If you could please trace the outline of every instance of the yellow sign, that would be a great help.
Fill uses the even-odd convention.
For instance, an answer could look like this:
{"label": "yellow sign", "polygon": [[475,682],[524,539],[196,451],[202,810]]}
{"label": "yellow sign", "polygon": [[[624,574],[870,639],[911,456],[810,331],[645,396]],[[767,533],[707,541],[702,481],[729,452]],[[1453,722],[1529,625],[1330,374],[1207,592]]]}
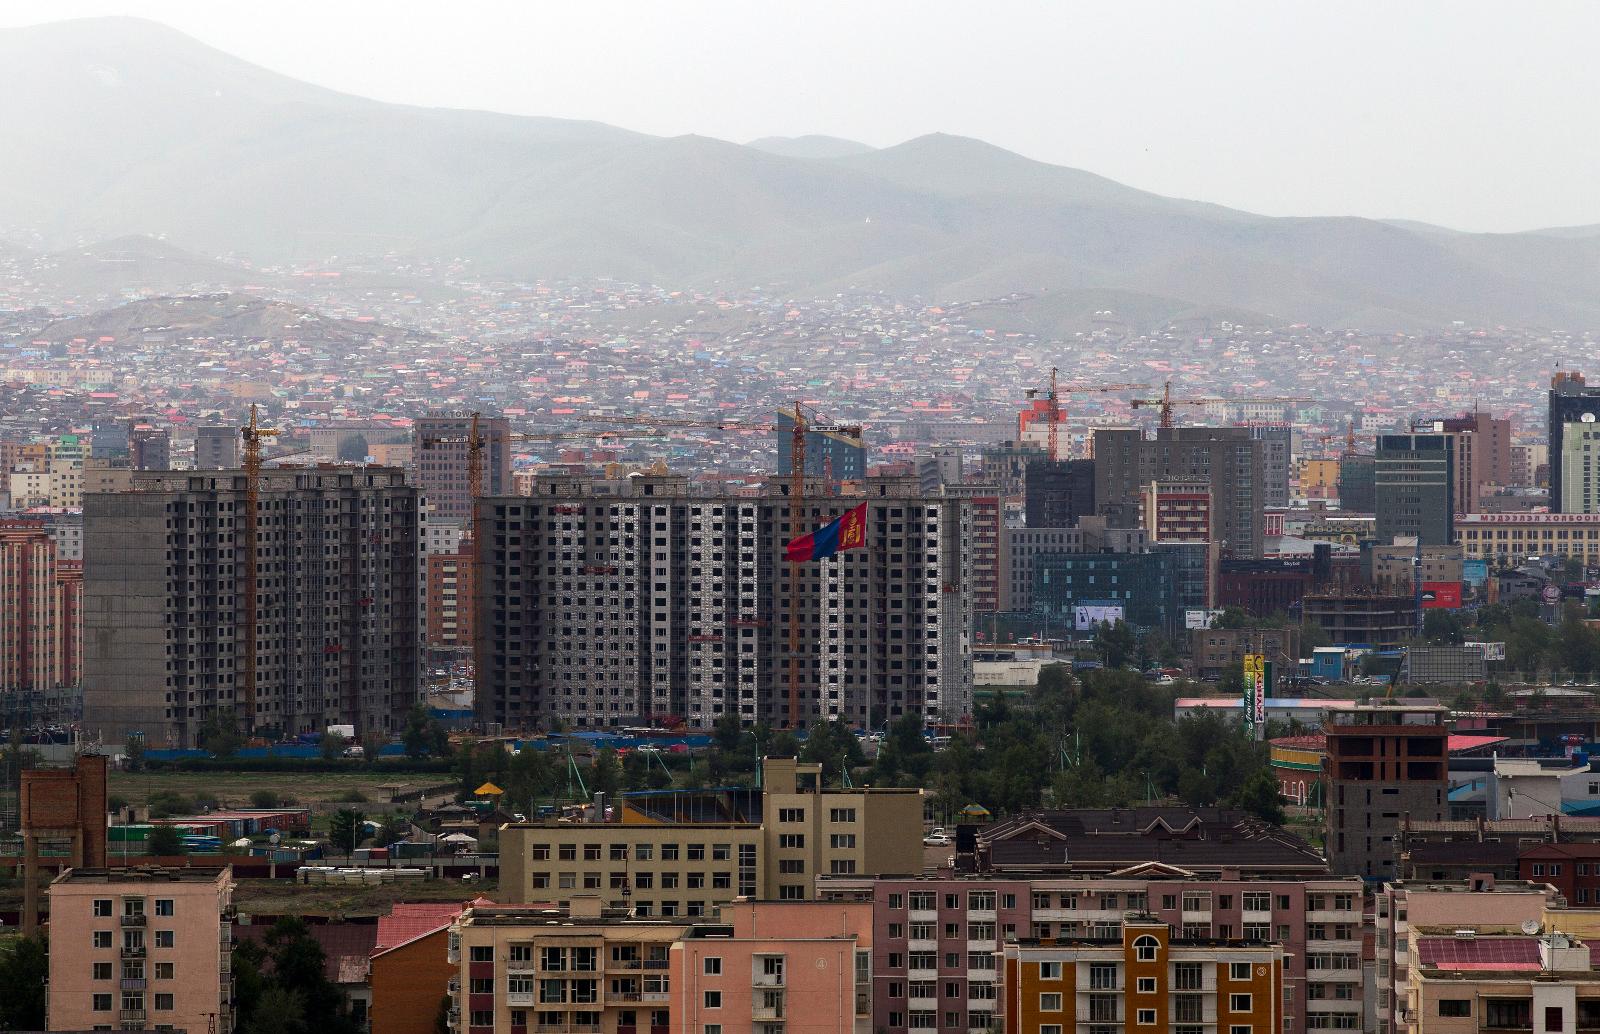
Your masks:
{"label": "yellow sign", "polygon": [[1264,674],[1264,656],[1256,654],[1245,654],[1243,660],[1243,672],[1248,682],[1253,675]]}

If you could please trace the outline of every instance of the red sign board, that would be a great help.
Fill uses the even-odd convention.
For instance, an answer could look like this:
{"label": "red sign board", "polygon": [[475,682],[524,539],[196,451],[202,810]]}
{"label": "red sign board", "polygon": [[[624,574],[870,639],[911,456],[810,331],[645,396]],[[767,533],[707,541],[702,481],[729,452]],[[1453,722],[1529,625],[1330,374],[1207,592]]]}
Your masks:
{"label": "red sign board", "polygon": [[1427,609],[1459,609],[1462,605],[1462,588],[1460,582],[1423,582],[1422,587],[1422,608]]}

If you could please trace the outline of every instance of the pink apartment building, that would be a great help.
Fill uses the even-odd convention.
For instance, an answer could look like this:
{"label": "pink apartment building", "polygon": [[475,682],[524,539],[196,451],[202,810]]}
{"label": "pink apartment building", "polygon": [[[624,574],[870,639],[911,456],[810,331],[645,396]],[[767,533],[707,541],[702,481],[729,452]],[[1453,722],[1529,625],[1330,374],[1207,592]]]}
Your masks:
{"label": "pink apartment building", "polygon": [[672,1031],[699,1034],[810,1034],[869,1033],[872,1028],[872,905],[865,902],[735,902],[721,906],[721,923],[691,927],[670,951]]}
{"label": "pink apartment building", "polygon": [[230,1034],[234,1025],[231,965],[231,897],[234,885],[231,868],[66,869],[50,886],[48,1031],[167,1029]]}

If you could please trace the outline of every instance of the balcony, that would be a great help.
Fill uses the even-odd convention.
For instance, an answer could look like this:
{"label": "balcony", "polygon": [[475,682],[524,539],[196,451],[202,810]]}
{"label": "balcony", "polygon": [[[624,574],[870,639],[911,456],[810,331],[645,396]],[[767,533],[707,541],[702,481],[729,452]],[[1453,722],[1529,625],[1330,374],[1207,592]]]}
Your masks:
{"label": "balcony", "polygon": [[936,923],[938,920],[938,911],[935,909],[912,909],[909,913],[909,921],[913,923],[921,922]]}
{"label": "balcony", "polygon": [[459,979],[452,977],[447,982],[447,994],[453,996],[459,993],[460,987]]}
{"label": "balcony", "polygon": [[143,946],[137,946],[123,945],[119,953],[121,958],[126,959],[141,959],[146,957],[146,948]]}
{"label": "balcony", "polygon": [[756,988],[780,988],[785,986],[785,977],[781,971],[777,973],[763,973],[752,975],[752,986]]}
{"label": "balcony", "polygon": [[507,992],[505,998],[506,1004],[511,1007],[531,1007],[535,1005],[535,994],[531,991],[526,992]]}
{"label": "balcony", "polygon": [[[1353,910],[1311,910],[1306,913],[1306,923],[1351,924],[1359,927],[1362,921],[1359,911]],[[1246,922],[1250,921],[1247,917]]]}
{"label": "balcony", "polygon": [[146,1011],[141,1008],[137,1009],[119,1009],[119,1020],[124,1023],[131,1022],[144,1022],[146,1018]]}
{"label": "balcony", "polygon": [[127,928],[141,928],[147,926],[147,916],[142,914],[125,914],[120,917],[120,926]]}
{"label": "balcony", "polygon": [[534,972],[536,969],[536,964],[534,960],[530,959],[511,959],[506,962],[506,968],[508,972]]}
{"label": "balcony", "polygon": [[913,997],[908,1000],[908,1008],[913,1011],[936,1011],[939,1007],[939,1000],[934,997]]}
{"label": "balcony", "polygon": [[907,978],[912,981],[933,981],[938,979],[938,972],[937,968],[914,968],[907,971]]}
{"label": "balcony", "polygon": [[122,978],[120,981],[120,990],[125,991],[136,991],[145,990],[147,986],[147,978]]}
{"label": "balcony", "polygon": [[752,1010],[752,1018],[757,1021],[773,1021],[784,1020],[785,1010],[782,1004],[772,1005],[755,1004]]}
{"label": "balcony", "polygon": [[969,909],[967,913],[968,922],[996,921],[997,917],[996,910],[991,908],[987,909]]}
{"label": "balcony", "polygon": [[934,939],[919,938],[908,940],[907,947],[908,951],[938,951],[938,941]]}
{"label": "balcony", "polygon": [[645,991],[640,994],[640,1001],[644,1003],[663,1003],[670,1001],[670,993],[667,991]]}

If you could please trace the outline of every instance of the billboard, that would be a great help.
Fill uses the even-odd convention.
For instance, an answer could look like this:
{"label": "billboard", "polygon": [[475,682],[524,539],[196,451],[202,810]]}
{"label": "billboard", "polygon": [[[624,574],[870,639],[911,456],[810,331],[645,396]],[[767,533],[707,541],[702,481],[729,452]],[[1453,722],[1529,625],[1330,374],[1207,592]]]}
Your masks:
{"label": "billboard", "polygon": [[1222,614],[1222,610],[1214,609],[1186,609],[1185,614],[1185,630],[1202,630],[1210,628],[1214,620]]}
{"label": "billboard", "polygon": [[1421,588],[1423,609],[1459,609],[1462,605],[1462,582],[1423,582]]}
{"label": "billboard", "polygon": [[1243,659],[1244,684],[1245,688],[1243,704],[1247,723],[1254,729],[1256,739],[1261,738],[1265,723],[1265,703],[1266,659],[1262,654],[1246,654]]}
{"label": "billboard", "polygon": [[1463,645],[1470,648],[1481,648],[1485,661],[1504,661],[1506,657],[1506,644],[1502,642],[1479,642],[1467,641]]}
{"label": "billboard", "polygon": [[1463,578],[1467,583],[1480,586],[1486,582],[1488,577],[1488,561],[1484,559],[1465,559],[1463,563]]}
{"label": "billboard", "polygon": [[1083,605],[1075,607],[1075,629],[1081,631],[1090,630],[1099,624],[1124,620],[1124,608],[1119,605]]}

